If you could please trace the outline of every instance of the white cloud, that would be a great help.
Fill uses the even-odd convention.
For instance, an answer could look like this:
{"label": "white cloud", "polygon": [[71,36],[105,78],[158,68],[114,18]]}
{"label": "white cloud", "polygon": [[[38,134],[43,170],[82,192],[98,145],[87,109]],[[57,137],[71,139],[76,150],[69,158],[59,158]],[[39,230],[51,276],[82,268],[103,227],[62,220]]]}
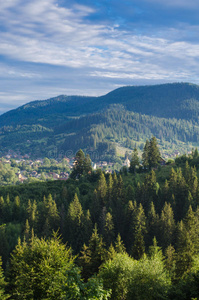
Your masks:
{"label": "white cloud", "polygon": [[[122,31],[117,27],[111,27],[95,24],[85,23],[83,17],[92,13],[94,10],[86,6],[75,5],[71,8],[60,7],[54,0],[31,0],[24,2],[19,0],[13,2],[13,6],[11,11],[11,3],[9,0],[9,5],[0,4],[0,8],[4,10],[4,17],[0,17],[0,21],[10,20],[3,25],[10,29],[1,33],[0,53],[21,61],[40,63],[78,68],[88,68],[93,67],[104,70],[125,70],[128,72],[136,62],[141,61],[136,65],[141,68],[141,64],[145,65],[148,62],[157,66],[165,60],[171,61],[175,58],[179,61],[187,57],[185,61],[181,62],[181,68],[188,63],[194,64],[199,50],[199,45],[193,45],[187,42],[180,42],[176,43],[163,38],[150,37],[144,36],[137,36],[127,32]],[[165,62],[165,72],[167,71]]]}
{"label": "white cloud", "polygon": [[[60,78],[70,79],[66,89],[61,85],[53,89],[44,89],[41,97],[45,98],[62,92],[73,93],[94,94],[93,89],[89,90],[89,78],[104,82],[103,78],[111,81],[106,86],[115,86],[114,80],[124,83],[136,80],[178,80],[192,81],[197,77],[199,66],[198,56],[199,50],[199,44],[197,40],[191,41],[175,41],[179,35],[186,36],[187,32],[198,33],[198,25],[192,26],[181,23],[178,28],[168,28],[155,36],[150,35],[136,35],[134,31],[123,31],[118,24],[101,24],[87,19],[94,13],[94,9],[83,5],[70,5],[70,7],[64,7],[54,0],[9,0],[0,2],[0,54],[19,62],[18,66],[12,66],[0,65],[0,76],[18,80],[29,80],[28,90],[38,88],[31,81],[39,79],[44,85],[48,75],[41,72],[40,64],[45,64],[51,66],[51,72],[54,72],[53,66],[63,67],[75,70],[72,75],[61,73]],[[42,92],[41,86],[36,94],[25,89],[17,92],[17,97],[7,94],[9,101],[19,101],[19,99],[30,99],[39,98]],[[82,87],[77,90],[74,86],[81,75],[83,77],[87,76],[86,93]],[[26,64],[33,63],[38,67],[38,71],[20,67],[20,61]],[[180,5],[177,0],[169,1],[166,5]],[[54,75],[59,80],[58,73],[52,74],[51,81],[52,86]],[[97,94],[103,89],[98,88],[96,83],[95,88]],[[160,2],[160,0],[146,0],[150,2]],[[181,5],[187,4],[182,0]],[[0,96],[0,102],[4,97]]]}

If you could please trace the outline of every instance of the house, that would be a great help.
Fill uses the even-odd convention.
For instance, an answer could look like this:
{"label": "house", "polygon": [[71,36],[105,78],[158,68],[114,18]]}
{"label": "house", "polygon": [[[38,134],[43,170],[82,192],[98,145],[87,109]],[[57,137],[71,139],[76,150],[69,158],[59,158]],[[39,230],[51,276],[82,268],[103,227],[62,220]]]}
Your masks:
{"label": "house", "polygon": [[18,179],[22,184],[25,180],[29,179],[28,178],[20,173],[18,175]]}
{"label": "house", "polygon": [[127,158],[126,158],[123,164],[124,167],[125,165],[128,169],[130,166],[130,160]]}
{"label": "house", "polygon": [[56,180],[59,179],[60,175],[59,177],[59,174],[52,172],[50,172],[49,175],[51,175],[55,181]]}

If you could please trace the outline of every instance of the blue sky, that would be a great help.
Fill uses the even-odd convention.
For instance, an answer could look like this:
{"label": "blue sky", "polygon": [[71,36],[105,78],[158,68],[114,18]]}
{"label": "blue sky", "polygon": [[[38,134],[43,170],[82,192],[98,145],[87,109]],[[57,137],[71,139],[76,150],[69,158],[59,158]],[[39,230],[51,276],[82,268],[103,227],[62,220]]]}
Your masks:
{"label": "blue sky", "polygon": [[0,113],[16,107],[33,100],[47,99],[61,94],[70,95],[102,95],[120,86],[129,85],[140,85],[170,82],[190,82],[199,84],[199,4],[197,0],[111,0],[7,0],[0,2]]}

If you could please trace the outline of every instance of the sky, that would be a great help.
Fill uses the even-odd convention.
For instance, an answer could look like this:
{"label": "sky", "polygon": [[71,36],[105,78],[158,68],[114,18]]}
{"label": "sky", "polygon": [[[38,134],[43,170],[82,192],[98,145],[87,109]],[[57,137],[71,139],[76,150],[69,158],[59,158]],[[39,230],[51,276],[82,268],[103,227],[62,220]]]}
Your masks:
{"label": "sky", "polygon": [[199,2],[194,0],[75,0],[8,0],[0,2],[0,113],[10,110],[33,100],[41,100],[60,95],[89,95],[96,96],[103,95],[121,86],[130,85],[144,85],[171,82],[189,82],[199,84]]}

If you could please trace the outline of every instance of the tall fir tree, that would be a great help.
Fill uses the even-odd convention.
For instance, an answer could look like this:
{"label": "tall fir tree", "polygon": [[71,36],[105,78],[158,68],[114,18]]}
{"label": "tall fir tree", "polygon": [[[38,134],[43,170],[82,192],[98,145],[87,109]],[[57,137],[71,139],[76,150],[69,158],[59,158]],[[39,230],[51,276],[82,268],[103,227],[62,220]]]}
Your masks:
{"label": "tall fir tree", "polygon": [[81,204],[78,199],[77,194],[75,194],[74,199],[70,204],[69,207],[66,220],[65,237],[66,239],[72,247],[75,253],[79,253],[78,252],[81,248],[84,242],[84,215]]}
{"label": "tall fir tree", "polygon": [[145,251],[145,236],[147,232],[146,227],[146,218],[144,210],[141,204],[140,204],[135,212],[134,222],[133,226],[134,230],[134,240],[132,250],[132,254],[135,259],[139,259],[144,255]]}
{"label": "tall fir tree", "polygon": [[84,279],[86,280],[93,275],[97,273],[101,264],[105,261],[106,257],[106,252],[104,243],[101,236],[98,233],[97,229],[97,225],[96,224],[91,235],[88,246],[84,244],[80,255],[78,259],[78,263],[82,268],[82,274]]}
{"label": "tall fir tree", "polygon": [[138,152],[137,148],[134,148],[131,158],[129,170],[130,173],[135,173],[137,168],[139,168],[140,164],[139,155],[138,157]]}
{"label": "tall fir tree", "polygon": [[108,248],[110,247],[111,243],[113,243],[115,234],[114,231],[114,225],[112,216],[109,212],[107,213],[106,213],[104,226],[103,230],[103,234],[104,240],[105,243]]}
{"label": "tall fir tree", "polygon": [[91,172],[92,168],[90,156],[87,153],[86,157],[84,153],[82,150],[83,149],[79,149],[76,154],[75,157],[75,161],[72,172],[70,176],[71,178],[76,179],[80,178],[83,174],[89,174],[87,173]]}
{"label": "tall fir tree", "polygon": [[147,139],[143,150],[142,157],[142,163],[145,169],[147,169],[149,166],[149,150],[150,144],[148,139]]}
{"label": "tall fir tree", "polygon": [[170,244],[173,244],[174,240],[174,235],[176,227],[175,226],[174,214],[171,206],[169,203],[165,202],[165,204],[161,213],[159,227],[160,225],[160,239],[161,245],[163,249],[167,248]]}
{"label": "tall fir tree", "polygon": [[158,146],[157,139],[153,136],[150,140],[149,148],[148,161],[149,167],[150,169],[154,167],[157,167],[160,161],[161,156],[160,155],[159,147]]}

